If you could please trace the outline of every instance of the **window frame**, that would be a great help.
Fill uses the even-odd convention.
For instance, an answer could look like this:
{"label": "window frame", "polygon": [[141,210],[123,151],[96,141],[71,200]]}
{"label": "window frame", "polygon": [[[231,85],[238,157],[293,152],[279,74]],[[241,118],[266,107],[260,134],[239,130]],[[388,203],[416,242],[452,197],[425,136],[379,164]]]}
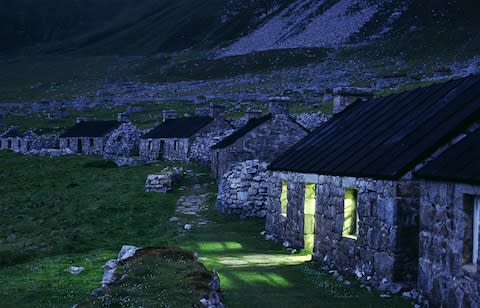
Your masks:
{"label": "window frame", "polygon": [[288,207],[288,184],[287,180],[283,179],[281,180],[280,189],[280,207],[281,211],[280,211],[282,216],[287,217]]}
{"label": "window frame", "polygon": [[[344,209],[343,216],[344,220],[342,226],[342,237],[356,240],[358,239],[359,231],[359,225],[358,204],[359,204],[358,199],[358,188],[350,187],[346,187],[348,188],[344,188],[344,204],[343,211]],[[346,218],[346,212],[348,207],[353,207],[353,210],[355,218],[355,232],[353,233],[346,233],[346,231],[345,231],[347,227],[351,228],[353,224],[349,225],[351,226],[346,226],[347,219]],[[347,193],[352,191],[353,195],[354,204],[350,205],[347,204]]]}

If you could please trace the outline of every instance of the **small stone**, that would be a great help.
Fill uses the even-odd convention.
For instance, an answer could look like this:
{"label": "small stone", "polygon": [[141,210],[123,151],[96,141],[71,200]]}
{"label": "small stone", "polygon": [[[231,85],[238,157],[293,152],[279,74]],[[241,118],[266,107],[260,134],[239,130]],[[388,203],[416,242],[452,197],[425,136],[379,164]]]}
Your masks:
{"label": "small stone", "polygon": [[66,271],[74,275],[77,275],[84,271],[84,268],[82,267],[71,266],[73,267],[69,267]]}
{"label": "small stone", "polygon": [[185,230],[191,230],[192,229],[192,225],[190,224],[185,224],[184,227]]}
{"label": "small stone", "polygon": [[387,294],[382,294],[381,293],[380,298],[386,299],[387,298],[391,298],[391,295]]}
{"label": "small stone", "polygon": [[172,217],[168,220],[171,222],[175,222],[179,221],[179,218],[174,216],[175,217]]}
{"label": "small stone", "polygon": [[287,241],[285,241],[282,243],[283,247],[287,248],[290,247],[290,243]]}
{"label": "small stone", "polygon": [[263,236],[266,234],[266,231],[263,231],[259,234]]}

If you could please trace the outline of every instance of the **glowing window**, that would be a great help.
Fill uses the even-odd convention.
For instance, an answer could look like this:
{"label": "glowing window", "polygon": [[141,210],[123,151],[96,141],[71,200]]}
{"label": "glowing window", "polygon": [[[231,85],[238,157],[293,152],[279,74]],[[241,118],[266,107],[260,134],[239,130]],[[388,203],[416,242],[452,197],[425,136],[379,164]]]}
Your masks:
{"label": "glowing window", "polygon": [[357,201],[357,189],[347,188],[344,195],[344,219],[342,235],[350,238],[357,239],[358,233],[358,224]]}
{"label": "glowing window", "polygon": [[287,198],[288,192],[287,182],[286,180],[282,180],[281,191],[281,213],[283,216],[287,216],[288,196]]}

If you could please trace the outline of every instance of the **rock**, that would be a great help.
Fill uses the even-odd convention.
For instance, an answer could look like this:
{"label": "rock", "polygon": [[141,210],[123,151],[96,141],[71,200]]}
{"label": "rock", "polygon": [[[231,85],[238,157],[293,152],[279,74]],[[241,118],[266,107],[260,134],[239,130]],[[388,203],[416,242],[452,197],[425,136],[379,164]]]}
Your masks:
{"label": "rock", "polygon": [[77,275],[84,271],[84,268],[82,267],[70,266],[72,267],[69,267],[66,271],[74,275]]}
{"label": "rock", "polygon": [[159,174],[152,174],[148,175],[145,185],[145,192],[166,192],[171,190],[173,183],[177,181],[184,173],[183,168],[175,167],[167,167],[162,170]]}
{"label": "rock", "polygon": [[283,247],[287,248],[290,247],[290,243],[287,241],[285,241],[282,243]]}
{"label": "rock", "polygon": [[192,229],[192,225],[190,224],[185,224],[184,227],[185,230],[191,230]]}
{"label": "rock", "polygon": [[269,234],[268,233],[265,237],[265,240],[274,240],[274,236]]}
{"label": "rock", "polygon": [[135,253],[139,248],[134,246],[128,245],[123,245],[117,257],[118,260],[123,260],[133,256]]}

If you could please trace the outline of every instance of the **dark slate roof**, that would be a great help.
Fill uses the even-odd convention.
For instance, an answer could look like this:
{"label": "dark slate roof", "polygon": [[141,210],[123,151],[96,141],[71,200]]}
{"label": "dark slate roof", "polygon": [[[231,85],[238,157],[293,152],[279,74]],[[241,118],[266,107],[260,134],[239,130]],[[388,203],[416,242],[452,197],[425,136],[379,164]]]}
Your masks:
{"label": "dark slate roof", "polygon": [[187,117],[172,119],[167,120],[144,135],[143,134],[142,139],[154,138],[186,138],[190,137],[202,128],[211,123],[214,119],[208,116],[197,116],[193,117]]}
{"label": "dark slate roof", "polygon": [[223,139],[218,143],[213,146],[212,145],[212,149],[219,149],[224,148],[232,144],[240,138],[258,126],[262,124],[271,119],[272,119],[272,115],[271,114],[267,114],[267,115],[257,118],[250,119],[246,124],[238,129],[228,136]]}
{"label": "dark slate roof", "polygon": [[1,135],[0,134],[0,138],[9,138],[22,137],[23,135],[18,128],[11,128],[9,129]]}
{"label": "dark slate roof", "polygon": [[74,126],[66,130],[60,137],[102,137],[116,128],[121,124],[121,122],[113,121],[83,121],[78,123]]}
{"label": "dark slate roof", "polygon": [[444,181],[453,181],[480,184],[480,129],[478,129],[448,149],[435,159],[429,162],[421,169],[414,173],[415,176],[428,179]]}
{"label": "dark slate roof", "polygon": [[471,76],[385,97],[380,97],[367,101],[353,104],[322,125],[271,163],[270,170],[289,171],[330,175],[397,179],[413,168],[416,164],[431,155],[437,148],[465,130],[468,124],[480,118],[480,76]]}

